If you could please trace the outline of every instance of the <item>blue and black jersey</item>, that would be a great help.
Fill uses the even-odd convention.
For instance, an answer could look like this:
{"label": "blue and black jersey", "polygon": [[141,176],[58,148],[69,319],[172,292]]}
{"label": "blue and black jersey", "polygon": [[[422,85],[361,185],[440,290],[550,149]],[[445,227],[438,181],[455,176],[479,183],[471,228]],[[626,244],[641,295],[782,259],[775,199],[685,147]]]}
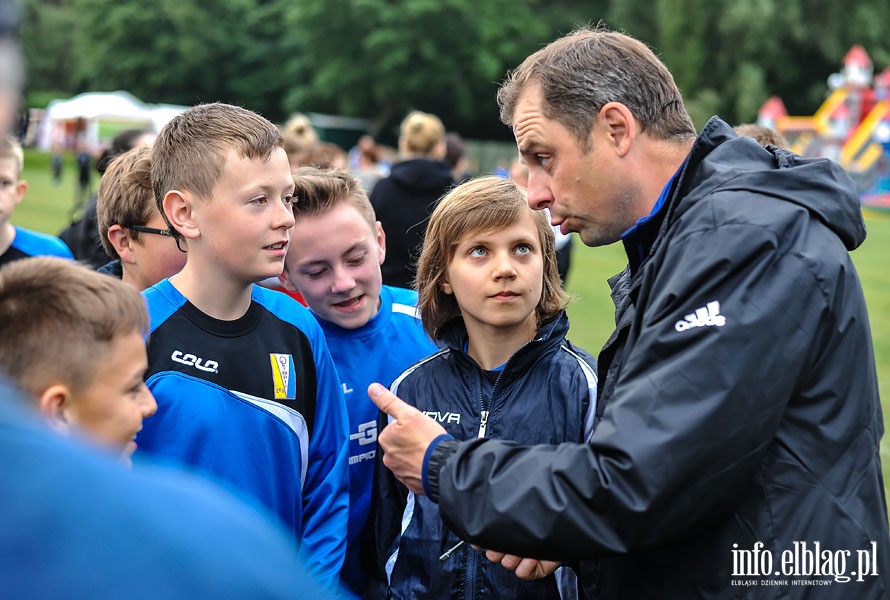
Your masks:
{"label": "blue and black jersey", "polygon": [[187,466],[217,480],[276,515],[294,535],[311,570],[324,583],[334,586],[344,558],[348,511],[347,417],[340,383],[320,328],[306,309],[285,295],[254,285],[251,305],[243,317],[229,322],[210,317],[195,307],[166,279],[145,291],[152,323],[147,345],[149,364],[147,383],[158,401],[158,413],[146,421],[137,441],[140,451]]}
{"label": "blue and black jersey", "polygon": [[0,267],[16,260],[36,256],[55,256],[63,258],[74,259],[73,254],[63,241],[57,237],[21,228],[15,226],[15,235],[9,248],[0,255]]}

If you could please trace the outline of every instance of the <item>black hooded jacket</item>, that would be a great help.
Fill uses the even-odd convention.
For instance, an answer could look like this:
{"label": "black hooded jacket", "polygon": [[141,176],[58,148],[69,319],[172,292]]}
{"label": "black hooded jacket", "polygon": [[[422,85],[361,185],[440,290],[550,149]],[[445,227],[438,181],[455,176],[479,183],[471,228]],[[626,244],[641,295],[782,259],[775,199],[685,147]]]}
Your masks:
{"label": "black hooded jacket", "polygon": [[854,186],[838,164],[822,159],[808,159],[737,136],[726,123],[714,118],[700,134],[661,211],[626,240],[630,268],[610,281],[616,306],[616,329],[599,356],[598,424],[588,445],[522,447],[498,440],[444,441],[431,454],[425,482],[446,524],[460,536],[487,548],[538,558],[579,559],[602,557],[595,583],[603,598],[887,598],[890,587],[890,544],[879,447],[883,426],[867,310],[860,282],[848,253],[865,241],[865,230]]}
{"label": "black hooded jacket", "polygon": [[384,284],[412,289],[416,268],[416,264],[425,234],[428,219],[440,197],[446,193],[454,184],[449,166],[443,161],[418,158],[403,161],[393,165],[389,176],[378,181],[374,187],[370,197],[371,203],[386,235],[386,259],[381,268]]}

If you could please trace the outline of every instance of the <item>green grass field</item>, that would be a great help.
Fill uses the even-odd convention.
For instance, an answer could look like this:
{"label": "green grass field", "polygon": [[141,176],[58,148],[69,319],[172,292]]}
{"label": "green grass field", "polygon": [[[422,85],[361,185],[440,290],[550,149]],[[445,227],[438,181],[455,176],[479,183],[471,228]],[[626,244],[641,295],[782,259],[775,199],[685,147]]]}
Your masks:
{"label": "green grass field", "polygon": [[[617,244],[601,248],[586,248],[576,238],[568,288],[577,299],[568,307],[572,326],[569,338],[576,344],[596,355],[613,328],[613,308],[606,279],[621,270],[626,262],[622,246]],[[869,309],[885,423],[888,422],[890,390],[890,213],[873,210],[865,210],[869,238],[852,255],[862,280]],[[29,181],[29,191],[24,201],[15,210],[12,222],[20,226],[56,235],[67,223],[77,196],[77,174],[73,156],[67,156],[62,181],[57,185],[52,182],[49,154],[26,150],[24,178]],[[881,446],[884,463],[884,479],[890,491],[890,436],[885,436]],[[98,186],[98,175],[94,172],[93,189]]]}

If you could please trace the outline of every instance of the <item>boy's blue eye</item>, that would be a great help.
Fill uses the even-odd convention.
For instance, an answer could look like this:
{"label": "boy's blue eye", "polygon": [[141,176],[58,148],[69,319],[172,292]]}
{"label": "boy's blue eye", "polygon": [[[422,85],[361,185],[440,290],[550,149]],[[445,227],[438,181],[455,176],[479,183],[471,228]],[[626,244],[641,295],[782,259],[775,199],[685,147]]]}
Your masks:
{"label": "boy's blue eye", "polygon": [[486,252],[485,248],[478,246],[471,249],[468,254],[472,257],[480,257],[485,256]]}
{"label": "boy's blue eye", "polygon": [[532,251],[532,247],[527,244],[520,244],[516,247],[515,251],[517,254],[524,255],[530,254]]}

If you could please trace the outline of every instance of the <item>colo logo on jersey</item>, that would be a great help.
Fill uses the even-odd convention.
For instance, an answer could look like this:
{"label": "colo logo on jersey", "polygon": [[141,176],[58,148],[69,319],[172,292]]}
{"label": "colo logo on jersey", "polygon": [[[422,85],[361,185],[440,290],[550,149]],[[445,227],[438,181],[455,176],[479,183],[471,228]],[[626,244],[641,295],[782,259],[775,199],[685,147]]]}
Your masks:
{"label": "colo logo on jersey", "polygon": [[171,355],[171,360],[188,366],[192,366],[200,370],[211,373],[218,373],[218,362],[213,360],[208,360],[197,357],[195,354],[187,353],[186,354],[176,349]]}
{"label": "colo logo on jersey", "polygon": [[291,354],[278,354],[272,353],[270,356],[274,389],[274,399],[295,399],[296,393],[296,374],[293,358]]}

